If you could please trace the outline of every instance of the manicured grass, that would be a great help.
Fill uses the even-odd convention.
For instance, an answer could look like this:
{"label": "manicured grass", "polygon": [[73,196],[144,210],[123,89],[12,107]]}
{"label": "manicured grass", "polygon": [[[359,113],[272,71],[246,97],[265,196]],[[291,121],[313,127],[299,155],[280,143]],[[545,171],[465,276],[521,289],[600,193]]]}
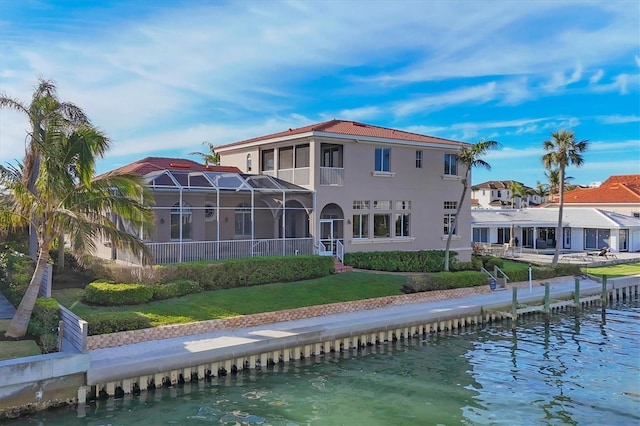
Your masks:
{"label": "manicured grass", "polygon": [[[10,359],[41,354],[40,348],[34,340],[21,340],[17,341],[11,340],[0,340],[0,361]],[[7,318],[0,320],[0,336],[4,337],[6,331],[10,322]]]}
{"label": "manicured grass", "polygon": [[636,262],[634,263],[618,264],[614,265],[595,267],[591,267],[583,268],[582,271],[589,274],[596,275],[606,275],[609,277],[615,277],[635,275],[640,275],[640,262]]}
{"label": "manicured grass", "polygon": [[67,289],[54,291],[53,296],[61,304],[81,317],[98,312],[136,312],[149,318],[153,326],[206,320],[309,306],[402,294],[400,289],[407,281],[407,277],[402,275],[384,274],[361,272],[347,272],[311,280],[288,283],[281,283],[206,292],[140,305],[109,307],[99,307],[86,305],[81,302],[84,290],[76,289]]}

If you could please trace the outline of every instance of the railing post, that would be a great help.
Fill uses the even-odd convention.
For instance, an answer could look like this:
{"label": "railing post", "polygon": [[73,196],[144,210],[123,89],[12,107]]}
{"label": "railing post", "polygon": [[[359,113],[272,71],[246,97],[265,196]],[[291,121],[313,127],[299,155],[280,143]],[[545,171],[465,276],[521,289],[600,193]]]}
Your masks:
{"label": "railing post", "polygon": [[581,306],[580,305],[580,281],[579,277],[576,277],[575,279],[574,300],[574,305],[576,310],[580,310]]}
{"label": "railing post", "polygon": [[603,274],[602,279],[602,285],[601,300],[602,308],[603,312],[606,309],[607,305],[608,298],[607,293],[607,276]]}

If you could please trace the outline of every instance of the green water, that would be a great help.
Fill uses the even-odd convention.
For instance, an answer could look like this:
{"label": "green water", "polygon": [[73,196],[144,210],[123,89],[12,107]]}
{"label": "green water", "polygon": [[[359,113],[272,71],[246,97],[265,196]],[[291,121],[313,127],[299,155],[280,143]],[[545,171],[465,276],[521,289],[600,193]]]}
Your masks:
{"label": "green water", "polygon": [[527,318],[513,333],[506,325],[432,336],[400,342],[273,367],[265,371],[253,371],[218,379],[144,393],[140,396],[88,404],[84,409],[68,408],[36,414],[8,423],[38,425],[411,425],[640,425],[640,303],[635,301],[629,304],[615,306],[603,316],[600,310],[589,310],[576,317],[572,314],[553,315],[548,322],[543,316]]}

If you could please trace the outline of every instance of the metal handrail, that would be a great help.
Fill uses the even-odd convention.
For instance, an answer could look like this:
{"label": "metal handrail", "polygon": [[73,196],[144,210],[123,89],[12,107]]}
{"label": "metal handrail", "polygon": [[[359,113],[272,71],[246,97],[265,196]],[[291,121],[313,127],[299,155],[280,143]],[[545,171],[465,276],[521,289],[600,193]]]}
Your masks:
{"label": "metal handrail", "polygon": [[508,282],[510,279],[500,268],[494,265],[494,269],[496,272],[496,276],[498,275],[497,272],[499,271],[505,279],[506,278]]}
{"label": "metal handrail", "polygon": [[497,279],[497,277],[496,277],[483,267],[481,267],[481,271],[485,273],[491,277],[493,279]]}

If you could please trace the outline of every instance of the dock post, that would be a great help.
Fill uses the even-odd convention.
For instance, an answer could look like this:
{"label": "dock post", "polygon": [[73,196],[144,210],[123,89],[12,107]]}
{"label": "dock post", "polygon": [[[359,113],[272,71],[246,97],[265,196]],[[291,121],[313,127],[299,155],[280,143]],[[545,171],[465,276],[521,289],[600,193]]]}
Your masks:
{"label": "dock post", "polygon": [[518,288],[513,286],[512,291],[512,304],[511,315],[512,313],[511,322],[511,328],[512,330],[516,328],[517,318],[517,294]]}
{"label": "dock post", "polygon": [[607,301],[608,297],[607,292],[607,276],[603,274],[602,279],[602,289],[601,298],[602,308],[603,312],[606,309],[607,305]]}
{"label": "dock post", "polygon": [[550,313],[550,285],[547,281],[545,284],[544,306],[544,313],[548,316]]}
{"label": "dock post", "polygon": [[574,307],[576,310],[580,310],[581,306],[580,305],[580,281],[579,277],[575,277],[574,301]]}

